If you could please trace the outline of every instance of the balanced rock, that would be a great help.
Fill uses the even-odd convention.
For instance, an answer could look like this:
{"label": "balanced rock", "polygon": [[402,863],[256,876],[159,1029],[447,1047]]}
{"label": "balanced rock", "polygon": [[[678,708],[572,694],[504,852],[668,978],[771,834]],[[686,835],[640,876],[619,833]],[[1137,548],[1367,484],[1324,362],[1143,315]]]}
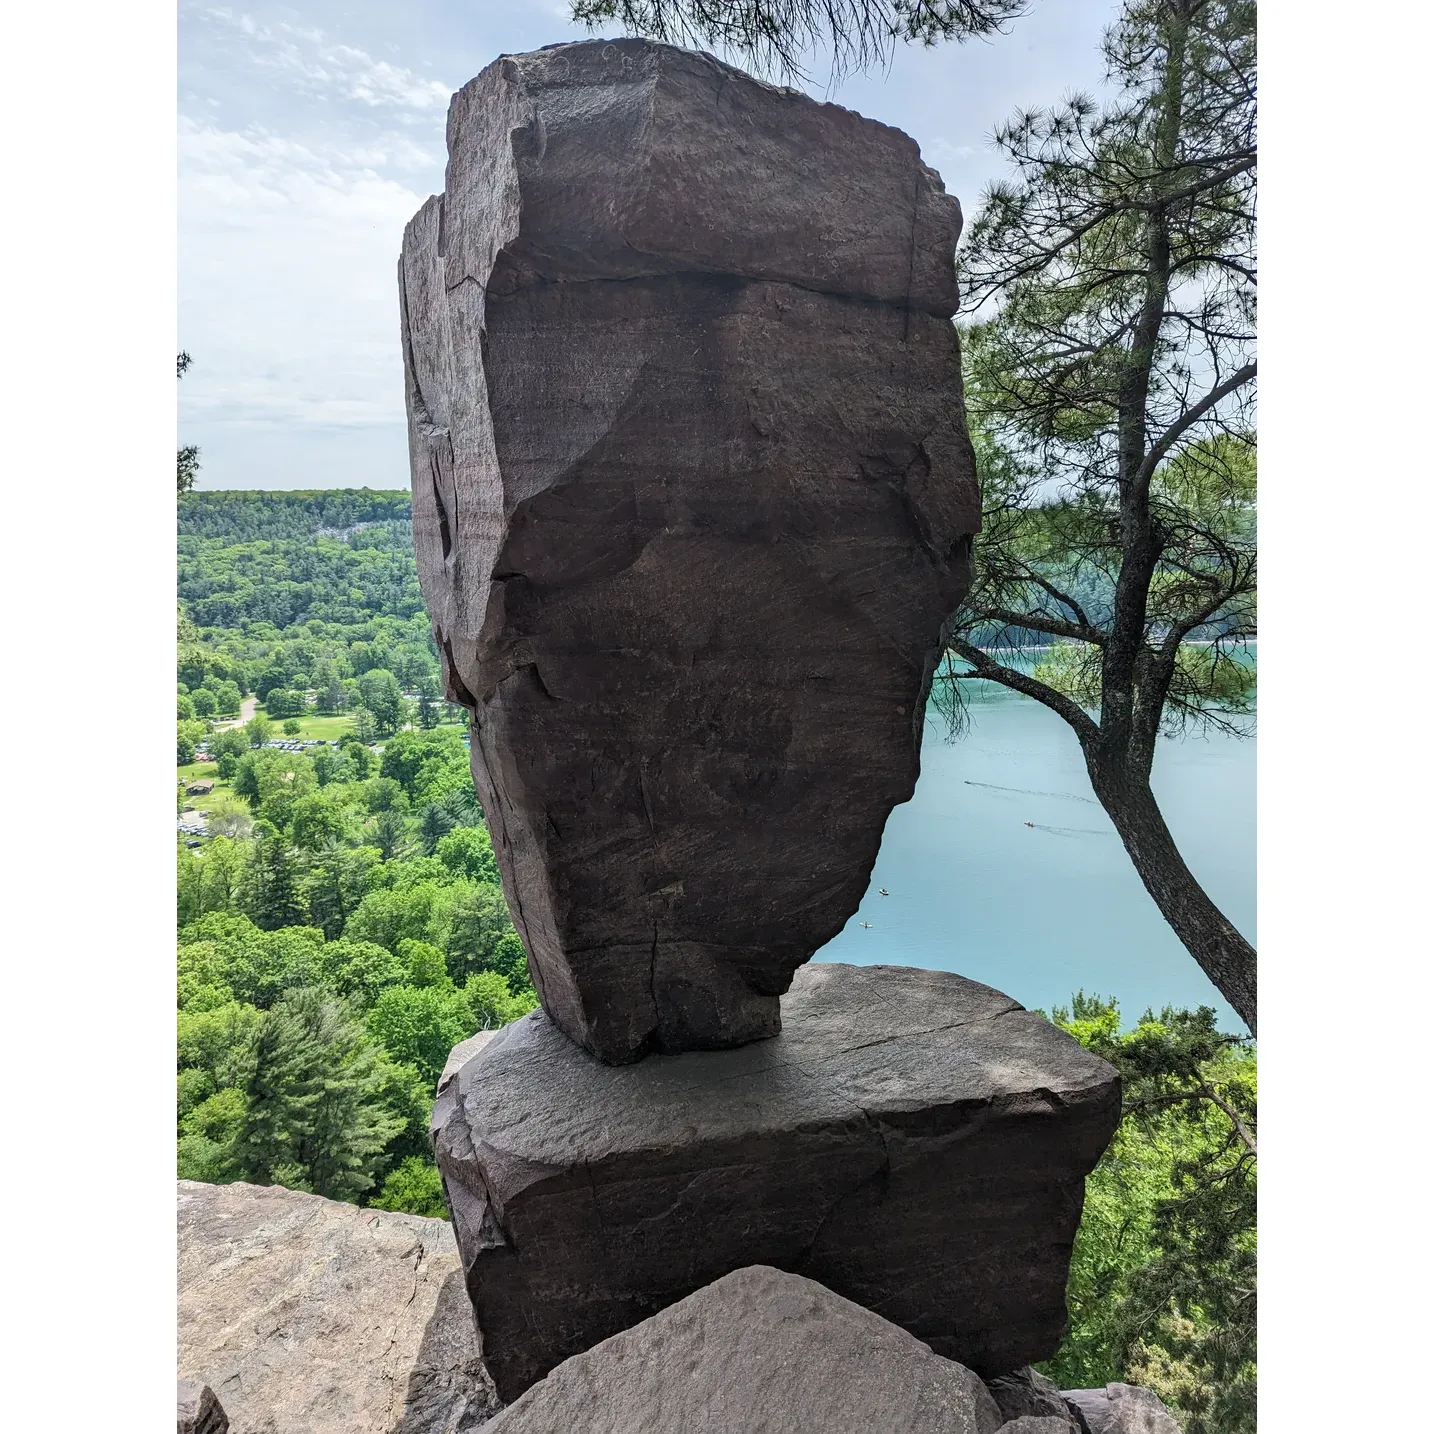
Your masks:
{"label": "balanced rock", "polygon": [[988,1392],[973,1372],[939,1356],[903,1330],[808,1279],[761,1265],[738,1270],[558,1366],[486,1427],[493,1434],[543,1434],[581,1430],[585,1434],[859,1434],[994,1434],[1002,1420]]}
{"label": "balanced rock", "polygon": [[434,1106],[435,1144],[490,1371],[501,1398],[511,1401],[556,1365],[741,1266],[759,1262],[803,1274],[903,1327],[942,1355],[989,1375],[1054,1355],[1065,1326],[1065,1283],[1087,1175],[1112,1135],[1121,1113],[1118,1074],[1040,1016],[990,988],[949,973],[820,963],[800,969],[786,998],[780,1036],[733,1050],[653,1056],[636,1065],[607,1067],[570,1042],[540,1010],[509,1026],[461,1068]]}
{"label": "balanced rock", "polygon": [[1123,1383],[1111,1383],[1100,1389],[1064,1391],[1064,1397],[1084,1418],[1089,1434],[1181,1434],[1178,1424],[1158,1396],[1148,1389]]}
{"label": "balanced rock", "polygon": [[953,323],[959,209],[907,135],[841,108],[763,84],[713,58],[635,39],[567,45],[497,60],[452,99],[445,192],[425,204],[406,229],[400,273],[417,560],[450,697],[472,710],[472,764],[508,899],[544,1009],[559,1028],[605,1061],[736,1044],[775,1033],[791,972],[840,931],[861,900],[890,809],[913,794],[924,709],[943,623],[968,588],[979,505]]}
{"label": "balanced rock", "polygon": [[229,1420],[210,1387],[192,1380],[180,1379],[177,1383],[177,1434],[229,1434]]}
{"label": "balanced rock", "polygon": [[238,1183],[219,1186],[181,1180],[179,1184],[179,1369],[188,1378],[212,1386],[224,1403],[230,1434],[452,1434],[475,1428],[499,1407],[481,1363],[481,1346],[463,1283],[451,1227],[445,1221],[357,1207],[284,1189]]}

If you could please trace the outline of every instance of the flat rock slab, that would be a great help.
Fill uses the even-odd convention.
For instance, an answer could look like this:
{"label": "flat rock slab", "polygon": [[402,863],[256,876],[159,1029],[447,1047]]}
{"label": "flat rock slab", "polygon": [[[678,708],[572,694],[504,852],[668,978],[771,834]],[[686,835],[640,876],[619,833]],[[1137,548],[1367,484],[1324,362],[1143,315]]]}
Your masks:
{"label": "flat rock slab", "polygon": [[499,1407],[480,1360],[480,1343],[462,1281],[452,1228],[443,1220],[365,1209],[283,1189],[238,1183],[219,1186],[180,1180],[179,1186],[179,1369],[183,1378],[210,1385],[228,1414],[230,1434],[453,1434],[475,1428]]}
{"label": "flat rock slab", "polygon": [[939,1356],[906,1332],[810,1280],[761,1265],[736,1271],[557,1367],[488,1425],[493,1434],[545,1434],[580,1430],[587,1434],[844,1434],[994,1434],[1002,1420],[990,1395],[973,1372]]}
{"label": "flat rock slab", "polygon": [[746,1264],[761,1263],[800,1273],[900,1325],[939,1353],[992,1376],[1053,1355],[1065,1326],[1064,1284],[1088,1174],[1120,1119],[1117,1073],[1041,1017],[990,988],[949,973],[822,963],[800,969],[784,1002],[784,1030],[774,1039],[728,1051],[655,1056],[633,1066],[608,1067],[575,1046],[539,1010],[511,1025],[461,1068],[434,1106],[435,1142],[491,1373],[500,1396],[509,1402],[562,1361]]}
{"label": "flat rock slab", "polygon": [[890,810],[913,794],[926,699],[943,623],[968,589],[979,504],[953,324],[959,209],[908,135],[837,106],[764,84],[708,56],[634,39],[586,42],[500,58],[452,99],[445,187],[407,226],[400,266],[415,552],[450,697],[472,710],[472,764],[507,896],[543,1006],[554,1023],[605,1061],[736,1044],[775,1033],[790,973],[837,933],[860,904]]}

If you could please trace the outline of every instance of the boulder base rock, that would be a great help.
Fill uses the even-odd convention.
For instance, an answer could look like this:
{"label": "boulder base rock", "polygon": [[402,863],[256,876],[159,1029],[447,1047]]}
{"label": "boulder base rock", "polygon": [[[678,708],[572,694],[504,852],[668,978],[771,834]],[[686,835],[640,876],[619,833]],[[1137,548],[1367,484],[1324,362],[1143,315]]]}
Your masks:
{"label": "boulder base rock", "polygon": [[1026,1367],[987,1381],[989,1389],[1006,1420],[1013,1421],[1023,1417],[1057,1419],[1065,1434],[1089,1434],[1083,1423],[1054,1383],[1036,1371]]}
{"label": "boulder base rock", "polygon": [[400,278],[418,568],[451,698],[472,709],[472,765],[511,909],[545,1010],[566,1034],[610,1063],[658,1051],[726,1047],[775,1033],[791,972],[838,932],[860,903],[890,810],[914,791],[924,708],[943,623],[968,588],[979,507],[953,324],[959,209],[907,135],[838,107],[765,85],[709,57],[639,40],[585,42],[499,59],[455,96],[449,113],[446,192],[428,201],[405,231]]}
{"label": "boulder base rock", "polygon": [[177,1434],[229,1434],[229,1420],[210,1387],[192,1380],[180,1379],[177,1383]]}
{"label": "boulder base rock", "polygon": [[1148,1389],[1121,1383],[1110,1383],[1102,1389],[1064,1391],[1063,1397],[1082,1414],[1090,1434],[1181,1434],[1178,1424],[1158,1396]]}
{"label": "boulder base rock", "polygon": [[757,1265],[734,1272],[556,1368],[487,1426],[492,1434],[545,1434],[580,1430],[587,1434],[874,1434],[995,1434],[1001,1420],[990,1394],[972,1372],[937,1355],[906,1332],[810,1280]]}
{"label": "boulder base rock", "polygon": [[466,1296],[451,1228],[445,1221],[360,1208],[276,1187],[179,1181],[179,1371],[212,1387],[224,1404],[232,1434],[450,1434],[475,1428],[499,1407],[480,1360],[480,1343]]}
{"label": "boulder base rock", "polygon": [[803,1274],[901,1326],[942,1354],[990,1375],[1053,1355],[1065,1326],[1064,1285],[1087,1175],[1116,1128],[1120,1099],[1117,1073],[1042,1018],[991,988],[946,973],[821,963],[800,969],[786,998],[781,1036],[736,1050],[652,1057],[634,1066],[606,1067],[572,1044],[539,1010],[508,1027],[461,1068],[434,1106],[435,1143],[490,1370],[500,1396],[511,1401],[556,1365],[737,1268],[757,1262]]}

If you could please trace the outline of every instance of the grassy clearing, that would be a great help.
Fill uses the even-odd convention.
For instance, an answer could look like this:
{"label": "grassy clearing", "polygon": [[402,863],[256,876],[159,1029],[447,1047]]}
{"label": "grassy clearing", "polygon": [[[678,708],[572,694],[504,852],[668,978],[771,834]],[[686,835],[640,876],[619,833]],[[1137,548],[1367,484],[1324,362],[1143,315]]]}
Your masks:
{"label": "grassy clearing", "polygon": [[229,780],[220,779],[217,774],[217,764],[196,762],[177,767],[177,777],[179,782],[187,785],[191,782],[202,780],[209,780],[214,782],[213,790],[205,796],[185,797],[185,802],[196,808],[202,808],[210,801],[221,794],[232,797],[232,784]]}
{"label": "grassy clearing", "polygon": [[[310,715],[297,718],[300,728],[297,740],[320,740],[332,742],[341,738],[345,733],[353,730],[353,717],[349,714],[333,715]],[[270,717],[274,740],[284,740],[287,736],[283,729],[285,719]]]}

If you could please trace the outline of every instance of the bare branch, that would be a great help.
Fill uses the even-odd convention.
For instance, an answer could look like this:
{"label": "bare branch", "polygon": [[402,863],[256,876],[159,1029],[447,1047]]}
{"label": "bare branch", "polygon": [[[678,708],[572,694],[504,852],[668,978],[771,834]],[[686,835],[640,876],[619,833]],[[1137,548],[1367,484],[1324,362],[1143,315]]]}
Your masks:
{"label": "bare branch", "polygon": [[1080,706],[1044,683],[991,660],[988,655],[964,639],[956,638],[950,642],[951,648],[971,665],[975,677],[991,681],[1039,701],[1064,719],[1074,730],[1083,743],[1099,737],[1099,727]]}

